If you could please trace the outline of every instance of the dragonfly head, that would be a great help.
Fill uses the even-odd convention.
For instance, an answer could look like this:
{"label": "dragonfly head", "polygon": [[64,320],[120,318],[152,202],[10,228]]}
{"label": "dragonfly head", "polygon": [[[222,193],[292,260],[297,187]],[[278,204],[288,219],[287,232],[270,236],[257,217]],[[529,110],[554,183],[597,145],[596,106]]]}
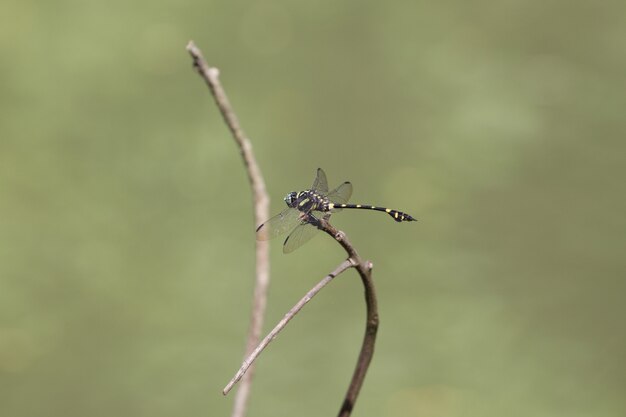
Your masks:
{"label": "dragonfly head", "polygon": [[287,205],[287,206],[292,207],[292,208],[296,206],[297,202],[297,197],[298,193],[296,192],[291,192],[285,196],[284,200]]}

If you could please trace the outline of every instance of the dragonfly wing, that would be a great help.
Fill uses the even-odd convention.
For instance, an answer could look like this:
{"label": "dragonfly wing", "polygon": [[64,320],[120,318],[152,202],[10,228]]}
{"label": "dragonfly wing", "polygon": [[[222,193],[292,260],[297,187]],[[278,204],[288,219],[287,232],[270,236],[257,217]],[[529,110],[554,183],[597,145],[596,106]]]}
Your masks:
{"label": "dragonfly wing", "polygon": [[311,189],[315,191],[318,191],[324,194],[328,193],[328,187],[327,178],[325,172],[320,168],[318,168],[317,171],[316,179],[315,179]]}
{"label": "dragonfly wing", "polygon": [[283,247],[283,251],[285,254],[290,253],[301,246],[315,236],[319,230],[317,227],[310,223],[304,222],[299,225],[287,238],[284,243]]}
{"label": "dragonfly wing", "polygon": [[352,194],[353,188],[351,183],[346,181],[338,186],[338,187],[329,192],[327,196],[332,203],[339,204],[343,204],[347,203]]}
{"label": "dragonfly wing", "polygon": [[266,221],[256,229],[256,236],[257,240],[268,240],[283,234],[293,229],[301,223],[300,212],[294,208],[288,208]]}

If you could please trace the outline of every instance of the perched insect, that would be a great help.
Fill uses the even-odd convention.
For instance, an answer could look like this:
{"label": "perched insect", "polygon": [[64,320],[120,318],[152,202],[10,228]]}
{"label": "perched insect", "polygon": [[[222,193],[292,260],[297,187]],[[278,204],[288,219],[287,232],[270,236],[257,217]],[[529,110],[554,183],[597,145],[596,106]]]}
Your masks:
{"label": "perched insect", "polygon": [[396,210],[369,205],[353,204],[346,204],[352,193],[352,184],[348,181],[329,192],[326,175],[322,169],[318,167],[316,179],[310,189],[298,192],[290,192],[284,199],[288,207],[280,213],[260,225],[256,231],[258,240],[267,240],[281,235],[291,230],[283,245],[283,253],[289,253],[300,247],[314,236],[318,230],[318,220],[325,215],[345,209],[363,209],[381,211],[387,213],[397,222],[410,221],[417,221],[412,216]]}

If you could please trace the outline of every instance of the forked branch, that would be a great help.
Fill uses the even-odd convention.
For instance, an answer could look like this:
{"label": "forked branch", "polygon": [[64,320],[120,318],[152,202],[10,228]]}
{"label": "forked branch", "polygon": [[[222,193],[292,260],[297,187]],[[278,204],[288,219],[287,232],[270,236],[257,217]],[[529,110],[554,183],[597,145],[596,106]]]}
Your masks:
{"label": "forked branch", "polygon": [[346,251],[349,258],[341,264],[314,287],[293,307],[264,339],[261,343],[244,361],[239,370],[223,390],[224,396],[230,391],[260,354],[287,324],[304,306],[314,296],[335,277],[345,270],[351,267],[355,268],[359,274],[365,289],[366,311],[366,327],[361,349],[353,375],[339,412],[339,417],[349,417],[352,411],[373,355],[379,321],[375,288],[371,277],[372,263],[368,261],[363,261],[349,241],[345,233],[336,229],[325,219],[321,219],[317,226],[336,240]]}

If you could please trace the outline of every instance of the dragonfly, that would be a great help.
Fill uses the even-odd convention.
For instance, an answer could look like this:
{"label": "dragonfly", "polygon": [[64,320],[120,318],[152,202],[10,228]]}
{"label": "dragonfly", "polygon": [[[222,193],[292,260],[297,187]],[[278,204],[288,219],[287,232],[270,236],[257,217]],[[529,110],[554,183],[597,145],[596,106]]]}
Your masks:
{"label": "dragonfly", "polygon": [[347,204],[353,192],[352,184],[347,181],[342,183],[333,190],[329,191],[326,173],[318,167],[316,177],[311,188],[303,191],[289,193],[283,198],[288,207],[256,228],[257,240],[268,240],[279,236],[291,231],[283,243],[283,253],[291,253],[315,236],[319,230],[318,226],[320,218],[345,209],[362,209],[379,211],[387,213],[397,222],[416,221],[412,216],[400,211],[378,206],[358,204]]}

